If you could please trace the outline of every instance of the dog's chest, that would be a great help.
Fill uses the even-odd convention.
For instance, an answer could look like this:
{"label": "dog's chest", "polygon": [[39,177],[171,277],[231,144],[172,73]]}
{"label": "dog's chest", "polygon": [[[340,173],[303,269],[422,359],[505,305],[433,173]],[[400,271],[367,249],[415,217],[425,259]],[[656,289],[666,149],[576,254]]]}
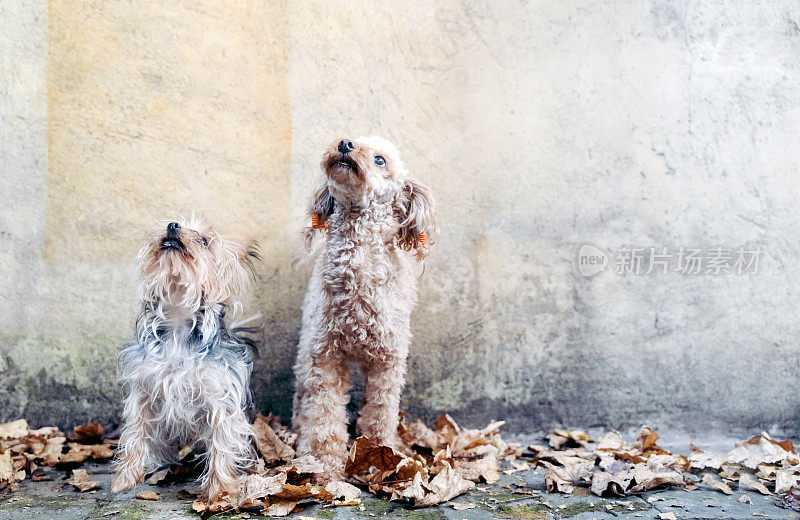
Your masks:
{"label": "dog's chest", "polygon": [[348,248],[344,250],[330,254],[323,275],[323,285],[328,297],[355,310],[362,309],[377,312],[381,310],[380,300],[390,298],[397,285],[397,256],[385,247],[376,247],[368,243]]}
{"label": "dog's chest", "polygon": [[135,344],[130,346],[128,358],[124,365],[124,375],[151,397],[167,401],[175,399],[193,401],[195,395],[211,382],[213,387],[219,386],[226,381],[248,381],[250,369],[250,359],[246,349],[237,344],[227,345],[220,341],[206,343],[194,337],[177,341],[169,340],[161,342],[157,341],[146,345]]}
{"label": "dog's chest", "polygon": [[341,345],[349,347],[382,344],[387,344],[387,337],[391,334],[390,325],[398,313],[398,300],[402,299],[401,258],[395,248],[380,241],[342,241],[339,248],[328,248],[322,276],[322,286],[325,304],[326,328],[341,340]]}

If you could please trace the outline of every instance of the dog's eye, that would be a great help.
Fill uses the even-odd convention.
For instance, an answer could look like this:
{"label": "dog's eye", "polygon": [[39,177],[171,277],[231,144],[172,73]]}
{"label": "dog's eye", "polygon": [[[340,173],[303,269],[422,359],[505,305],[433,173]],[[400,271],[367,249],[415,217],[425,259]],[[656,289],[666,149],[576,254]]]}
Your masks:
{"label": "dog's eye", "polygon": [[375,164],[377,164],[379,166],[384,166],[386,163],[385,159],[382,156],[378,155],[376,156],[375,157]]}
{"label": "dog's eye", "polygon": [[208,241],[205,237],[201,237],[201,240],[198,242],[201,242],[203,246],[208,246]]}

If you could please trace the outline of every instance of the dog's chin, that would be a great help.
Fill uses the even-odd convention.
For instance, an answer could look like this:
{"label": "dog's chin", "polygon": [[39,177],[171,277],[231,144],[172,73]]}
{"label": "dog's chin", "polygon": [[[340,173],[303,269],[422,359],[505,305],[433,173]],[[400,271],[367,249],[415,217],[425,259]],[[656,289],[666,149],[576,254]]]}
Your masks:
{"label": "dog's chin", "polygon": [[346,156],[341,156],[332,162],[332,166],[333,166],[344,171],[348,170],[352,172],[357,172],[357,166],[354,161],[350,158]]}
{"label": "dog's chin", "polygon": [[192,311],[187,308],[192,306],[192,301],[183,301],[188,290],[194,289],[184,278],[177,274],[173,274],[168,281],[162,280],[156,280],[144,281],[148,286],[153,288],[155,297],[153,299],[161,309],[169,309],[170,314],[182,316],[189,315]]}
{"label": "dog's chin", "polygon": [[159,249],[161,253],[167,253],[174,252],[179,253],[183,251],[184,247],[183,243],[179,239],[167,238],[163,238],[160,243]]}
{"label": "dog's chin", "polygon": [[341,162],[334,162],[327,170],[327,176],[338,185],[353,188],[361,186],[363,183],[363,179],[355,166],[351,166],[350,164]]}

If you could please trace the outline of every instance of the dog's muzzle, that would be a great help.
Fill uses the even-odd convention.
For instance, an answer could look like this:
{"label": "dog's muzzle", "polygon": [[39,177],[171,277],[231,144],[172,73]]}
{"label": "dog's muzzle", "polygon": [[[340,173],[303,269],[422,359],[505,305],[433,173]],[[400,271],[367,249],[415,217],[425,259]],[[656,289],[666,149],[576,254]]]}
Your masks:
{"label": "dog's muzzle", "polygon": [[174,250],[181,251],[185,247],[179,237],[180,225],[176,222],[172,222],[167,225],[167,232],[165,236],[161,241],[161,250]]}
{"label": "dog's muzzle", "polygon": [[356,164],[351,158],[344,154],[342,154],[335,162],[336,165],[341,168],[345,168],[353,171],[354,173],[356,170]]}
{"label": "dog's muzzle", "polygon": [[338,144],[337,149],[341,154],[345,155],[351,152],[355,149],[353,142],[350,140],[344,139]]}

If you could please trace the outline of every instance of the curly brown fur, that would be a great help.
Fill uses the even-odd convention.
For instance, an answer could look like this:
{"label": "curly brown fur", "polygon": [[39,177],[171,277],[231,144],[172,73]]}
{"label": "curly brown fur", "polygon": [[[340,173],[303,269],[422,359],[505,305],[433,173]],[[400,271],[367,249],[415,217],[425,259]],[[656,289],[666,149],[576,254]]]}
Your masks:
{"label": "curly brown fur", "polygon": [[404,251],[412,251],[419,260],[428,253],[419,236],[426,233],[428,244],[435,243],[434,200],[428,188],[409,177],[396,149],[390,142],[378,137],[363,137],[353,141],[339,140],[324,153],[321,165],[323,172],[308,208],[309,214],[318,215],[320,227],[305,228],[306,240],[309,245],[315,236],[324,235],[325,243],[316,261],[303,306],[303,323],[295,367],[296,383],[293,423],[299,434],[298,452],[313,454],[326,465],[321,481],[342,478],[347,439],[346,407],[350,385],[347,361],[352,360],[360,365],[366,376],[365,404],[360,413],[357,426],[360,432],[381,444],[396,445],[400,395],[404,382],[408,349],[411,338],[409,318],[416,301],[416,281],[412,257]]}

